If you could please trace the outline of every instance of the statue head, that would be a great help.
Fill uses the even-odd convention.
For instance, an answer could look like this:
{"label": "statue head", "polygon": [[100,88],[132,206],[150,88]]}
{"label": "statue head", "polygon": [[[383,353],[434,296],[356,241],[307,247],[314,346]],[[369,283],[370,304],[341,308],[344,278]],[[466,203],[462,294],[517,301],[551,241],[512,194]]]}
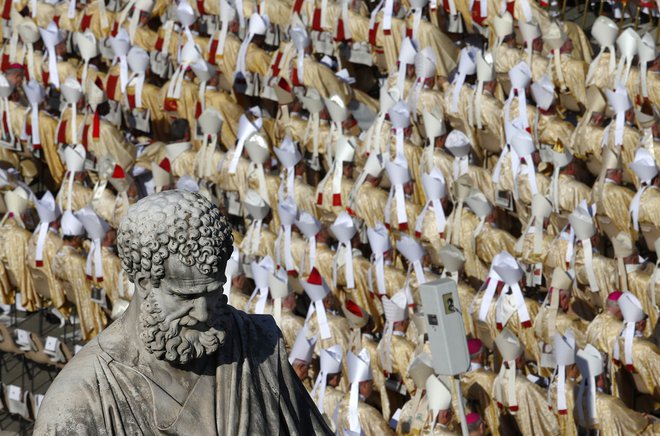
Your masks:
{"label": "statue head", "polygon": [[148,196],[131,206],[119,227],[117,238],[118,253],[124,270],[129,278],[135,285],[140,302],[139,315],[139,335],[148,352],[152,353],[156,358],[178,364],[186,364],[193,359],[214,353],[224,341],[225,332],[220,328],[219,316],[228,299],[221,293],[225,279],[225,265],[231,254],[233,243],[230,227],[215,205],[198,194],[180,190],[171,190]]}

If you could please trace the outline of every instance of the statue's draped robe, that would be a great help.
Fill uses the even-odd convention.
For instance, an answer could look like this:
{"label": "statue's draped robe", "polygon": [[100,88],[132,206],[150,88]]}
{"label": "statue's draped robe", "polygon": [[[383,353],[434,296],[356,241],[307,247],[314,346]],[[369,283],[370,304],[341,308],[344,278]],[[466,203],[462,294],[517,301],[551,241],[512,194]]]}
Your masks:
{"label": "statue's draped robe", "polygon": [[217,354],[217,361],[210,364],[197,381],[182,406],[134,365],[138,360],[135,344],[125,338],[136,336],[125,316],[113,324],[97,338],[89,343],[60,374],[51,387],[41,407],[34,434],[45,435],[84,434],[116,435],[171,434],[223,435],[269,435],[286,434],[295,435],[330,434],[319,412],[287,361],[287,354],[279,331],[270,316],[247,315],[228,306],[228,315],[220,321],[228,326],[225,342]]}

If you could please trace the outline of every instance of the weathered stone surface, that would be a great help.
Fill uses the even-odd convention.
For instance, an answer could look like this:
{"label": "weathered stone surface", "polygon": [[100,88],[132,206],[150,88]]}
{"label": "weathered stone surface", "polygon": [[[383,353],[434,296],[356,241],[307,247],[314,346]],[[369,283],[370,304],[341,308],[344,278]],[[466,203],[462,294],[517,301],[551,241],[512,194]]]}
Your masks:
{"label": "weathered stone surface", "polygon": [[136,286],[136,292],[125,314],[86,346],[62,371],[46,394],[35,427],[35,435],[109,434],[116,435],[159,434],[235,435],[331,434],[316,407],[289,365],[281,334],[271,316],[248,315],[229,306],[222,292],[225,264],[232,250],[231,230],[216,207],[199,195],[182,191],[167,191],[146,198],[132,206],[119,228],[118,246],[123,268]]}

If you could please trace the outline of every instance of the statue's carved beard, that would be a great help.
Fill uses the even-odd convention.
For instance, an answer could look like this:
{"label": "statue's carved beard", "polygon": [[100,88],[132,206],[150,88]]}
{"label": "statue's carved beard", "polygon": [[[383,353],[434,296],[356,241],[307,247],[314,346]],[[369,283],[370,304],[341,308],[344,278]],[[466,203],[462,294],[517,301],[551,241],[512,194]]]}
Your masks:
{"label": "statue's carved beard", "polygon": [[214,328],[204,323],[197,323],[192,329],[188,324],[193,320],[186,315],[175,319],[168,319],[159,305],[154,295],[150,293],[142,303],[139,319],[141,327],[140,337],[147,349],[158,359],[184,365],[197,358],[215,353],[224,342],[225,332]]}

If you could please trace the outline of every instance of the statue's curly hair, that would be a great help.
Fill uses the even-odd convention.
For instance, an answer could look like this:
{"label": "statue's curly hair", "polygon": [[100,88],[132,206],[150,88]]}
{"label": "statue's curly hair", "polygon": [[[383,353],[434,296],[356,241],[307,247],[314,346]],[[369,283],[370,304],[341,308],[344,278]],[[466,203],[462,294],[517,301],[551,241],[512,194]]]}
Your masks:
{"label": "statue's curly hair", "polygon": [[181,190],[171,190],[148,196],[130,207],[127,214],[120,223],[117,236],[117,247],[122,266],[130,280],[134,282],[137,275],[148,278],[155,287],[160,287],[160,281],[165,275],[164,263],[170,255],[177,255],[179,260],[188,267],[195,267],[205,275],[217,274],[223,268],[232,251],[233,239],[230,227],[215,205],[199,194]]}

